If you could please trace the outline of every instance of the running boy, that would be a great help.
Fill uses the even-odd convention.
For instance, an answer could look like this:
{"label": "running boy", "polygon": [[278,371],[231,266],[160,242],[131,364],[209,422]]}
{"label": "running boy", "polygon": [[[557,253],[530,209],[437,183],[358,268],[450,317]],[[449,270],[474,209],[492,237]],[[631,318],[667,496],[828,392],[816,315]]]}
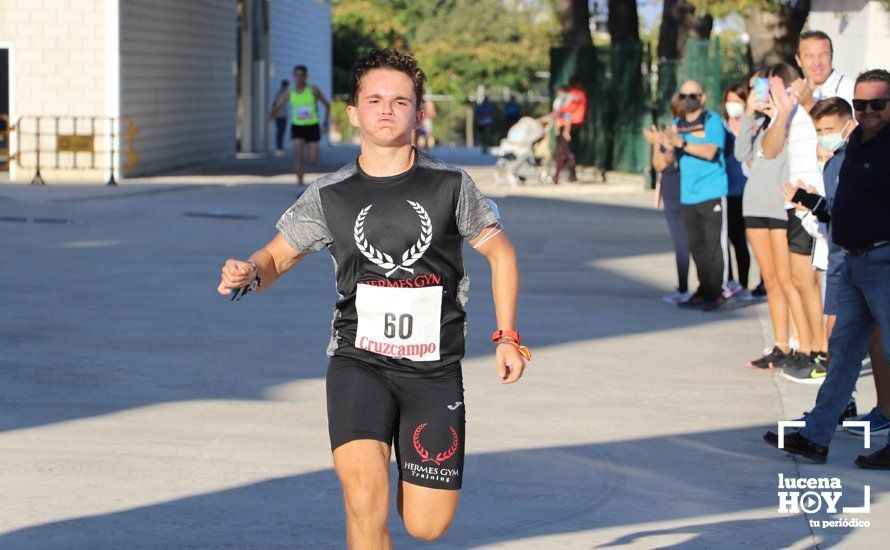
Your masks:
{"label": "running boy", "polygon": [[280,234],[246,261],[228,260],[222,270],[221,295],[239,289],[265,290],[306,255],[327,246],[334,260],[338,296],[328,354],[327,390],[329,429],[334,466],[342,485],[345,500],[347,541],[350,548],[391,548],[388,527],[390,450],[394,446],[399,472],[397,508],[409,534],[423,540],[435,540],[445,534],[456,512],[463,473],[464,441],[464,400],[460,360],[464,354],[468,281],[460,254],[464,240],[489,259],[498,329],[494,334],[498,375],[505,385],[519,380],[530,356],[514,327],[519,277],[514,250],[491,208],[468,175],[411,147],[412,132],[421,124],[424,74],[412,56],[387,49],[373,51],[354,68],[349,120],[361,132],[361,152],[357,160],[311,184],[296,203],[283,214],[277,225]]}

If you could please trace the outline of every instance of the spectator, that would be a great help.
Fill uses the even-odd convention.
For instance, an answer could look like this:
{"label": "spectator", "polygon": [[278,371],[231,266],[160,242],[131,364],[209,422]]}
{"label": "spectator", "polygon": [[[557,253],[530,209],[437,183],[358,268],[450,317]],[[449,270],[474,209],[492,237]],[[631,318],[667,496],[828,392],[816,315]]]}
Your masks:
{"label": "spectator", "polygon": [[[567,98],[560,111],[561,119],[568,122],[568,134],[563,136],[571,154],[571,161],[569,165],[569,183],[577,183],[576,166],[576,160],[581,152],[581,143],[580,136],[583,125],[586,119],[588,106],[586,94],[580,81],[576,77],[569,80]],[[558,183],[561,167],[559,163],[559,156],[557,156],[557,170],[554,179],[554,183]]]}
{"label": "spectator", "polygon": [[[771,158],[788,141],[789,180],[812,186],[824,195],[822,176],[818,169],[817,148],[818,138],[809,113],[816,101],[830,97],[840,96],[849,102],[853,92],[853,80],[832,69],[833,46],[830,38],[823,32],[816,30],[801,32],[796,60],[803,73],[803,78],[797,78],[789,85],[776,81],[771,83],[771,91],[779,111],[776,116],[781,119],[781,124],[775,124],[766,134],[763,144],[765,157]],[[824,329],[821,295],[821,275],[813,270],[813,249],[817,250],[816,267],[825,270],[827,247],[823,238],[817,244],[800,220],[806,213],[796,211],[791,203],[786,203],[789,219],[788,233],[792,280],[800,295],[805,314],[805,323],[795,320],[801,344],[799,350],[803,353],[809,351],[812,361],[823,362],[827,360],[826,354],[827,342]]]}
{"label": "spectator", "polygon": [[474,117],[476,130],[479,137],[482,154],[486,153],[491,143],[491,136],[494,120],[494,107],[486,95],[476,107]]}
{"label": "spectator", "polygon": [[434,140],[433,132],[434,126],[434,120],[437,115],[435,104],[431,99],[426,99],[423,103],[423,115],[421,123],[415,133],[415,147],[421,147],[421,141],[423,142],[422,147],[425,152],[429,151]]}
{"label": "spectator", "polygon": [[[752,89],[747,100],[746,113],[740,122],[739,135],[735,143],[735,156],[740,162],[751,162],[750,174],[743,197],[743,212],[748,240],[751,244],[765,285],[775,341],[773,348],[765,355],[749,362],[750,366],[757,368],[780,368],[790,365],[809,364],[809,356],[800,355],[791,349],[789,334],[789,314],[797,326],[806,325],[803,307],[799,294],[791,279],[788,231],[788,215],[781,196],[781,186],[788,178],[788,145],[784,145],[778,155],[770,158],[763,154],[763,145],[770,128],[782,123],[776,116],[776,107],[769,92],[764,96]],[[779,79],[786,86],[797,78],[797,72],[788,64],[780,63],[767,70],[765,76]],[[810,352],[809,332],[799,334],[799,340],[805,351]],[[750,82],[753,89],[759,75],[755,75]],[[758,122],[758,114],[766,116]]]}
{"label": "spectator", "polygon": [[[846,149],[830,214],[832,240],[846,251],[837,288],[837,319],[829,345],[832,364],[819,391],[815,407],[806,417],[806,426],[784,438],[784,451],[821,463],[826,461],[830,442],[837,425],[837,421],[855,387],[861,368],[861,361],[874,327],[880,327],[885,357],[890,349],[890,225],[886,220],[886,208],[890,201],[890,110],[890,73],[879,69],[865,72],[857,78],[852,102],[859,124],[850,137]],[[855,462],[859,467],[872,469],[890,469],[890,443],[872,454],[859,456]],[[778,434],[768,431],[763,438],[771,445],[778,446]]]}
{"label": "spectator", "polygon": [[515,96],[511,95],[505,106],[505,124],[507,132],[522,116],[522,111],[521,106],[517,101]]}
{"label": "spectator", "polygon": [[726,197],[728,186],[723,149],[725,145],[725,131],[719,115],[702,109],[706,98],[699,83],[690,79],[682,84],[679,93],[680,104],[684,114],[674,120],[674,126],[661,134],[669,162],[678,156],[681,180],[681,200],[684,222],[691,252],[697,271],[699,287],[690,299],[677,305],[681,307],[702,309],[708,311],[719,308],[725,300],[722,293],[727,279],[728,256],[726,230]]}
{"label": "spectator", "polygon": [[[653,147],[652,156],[653,168],[660,173],[656,188],[656,207],[663,202],[665,215],[670,235],[674,248],[678,282],[677,290],[664,295],[662,299],[667,303],[676,304],[688,300],[690,296],[688,290],[689,248],[680,201],[680,173],[676,160],[669,162],[662,145],[660,135],[655,126],[648,130],[644,130],[645,139]],[[670,112],[672,120],[682,115],[678,93],[673,95],[670,102]]]}
{"label": "spectator", "polygon": [[577,181],[576,176],[576,158],[571,147],[571,115],[563,110],[573,101],[570,92],[570,88],[567,87],[560,106],[559,110],[551,114],[552,126],[555,136],[556,143],[555,150],[556,171],[553,177],[550,181],[555,185],[559,184],[559,178],[564,166],[568,165],[569,175],[569,183],[573,183]]}
{"label": "spectator", "polygon": [[[837,96],[818,102],[810,112],[819,137],[820,157],[826,157],[823,173],[825,201],[810,187],[804,187],[809,193],[805,201],[797,201],[798,206],[813,211],[821,222],[828,224],[830,220],[830,212],[836,192],[840,170],[844,160],[846,143],[856,125],[850,104]],[[882,351],[880,330],[875,330],[870,339],[869,351],[878,404],[868,413],[855,420],[869,423],[868,432],[885,431],[890,425],[890,368]],[[829,338],[836,320],[837,306],[837,289],[845,251],[830,238],[830,224],[825,234],[829,249],[824,306],[826,317],[826,332]],[[821,384],[827,375],[828,364],[819,364],[811,368],[784,368],[782,376],[794,382],[808,384]],[[782,187],[785,200],[792,201],[800,188],[788,182]],[[846,426],[845,430],[858,435],[863,435],[867,429],[860,426]]]}
{"label": "spectator", "polygon": [[273,100],[273,104],[268,116],[268,122],[274,119],[276,126],[276,147],[275,156],[281,156],[284,154],[283,147],[284,138],[287,127],[289,91],[289,82],[286,80],[282,80],[279,90]]}
{"label": "spectator", "polygon": [[748,290],[750,263],[750,255],[746,238],[742,207],[743,193],[747,178],[747,167],[737,160],[734,154],[734,144],[739,131],[740,120],[744,114],[748,95],[748,86],[742,82],[731,86],[723,93],[723,113],[726,136],[725,154],[728,183],[727,208],[728,238],[734,252],[736,264],[737,282],[734,276],[731,261],[728,266],[729,270],[728,295],[737,295],[742,298],[750,298],[752,294]]}

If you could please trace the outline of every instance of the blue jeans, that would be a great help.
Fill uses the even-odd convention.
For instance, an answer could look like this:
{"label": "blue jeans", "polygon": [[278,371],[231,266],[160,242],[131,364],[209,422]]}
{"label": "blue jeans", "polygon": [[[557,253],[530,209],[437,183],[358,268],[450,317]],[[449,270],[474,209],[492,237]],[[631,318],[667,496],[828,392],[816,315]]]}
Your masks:
{"label": "blue jeans", "polygon": [[829,341],[830,364],[827,376],[819,390],[815,407],[807,417],[805,427],[800,431],[801,435],[818,444],[828,446],[837,426],[837,420],[846,407],[860,374],[862,360],[867,353],[869,339],[877,324],[881,329],[884,351],[890,353],[890,245],[885,245],[857,256],[846,255],[842,267],[836,294],[837,306],[837,320]]}

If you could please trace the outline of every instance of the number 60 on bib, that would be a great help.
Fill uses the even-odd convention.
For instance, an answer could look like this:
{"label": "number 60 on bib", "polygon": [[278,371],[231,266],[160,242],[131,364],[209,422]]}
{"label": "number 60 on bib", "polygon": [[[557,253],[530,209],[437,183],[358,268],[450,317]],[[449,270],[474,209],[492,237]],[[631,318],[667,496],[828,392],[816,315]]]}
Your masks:
{"label": "number 60 on bib", "polygon": [[360,349],[391,357],[423,362],[440,360],[441,307],[443,290],[441,286],[413,288],[380,287],[364,284],[357,284],[356,305],[358,320],[355,346]]}

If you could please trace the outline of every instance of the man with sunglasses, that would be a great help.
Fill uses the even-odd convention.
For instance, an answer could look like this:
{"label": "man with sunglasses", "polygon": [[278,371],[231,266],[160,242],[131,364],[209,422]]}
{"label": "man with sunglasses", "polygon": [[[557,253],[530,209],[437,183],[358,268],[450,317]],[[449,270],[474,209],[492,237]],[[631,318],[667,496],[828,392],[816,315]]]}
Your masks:
{"label": "man with sunglasses", "polygon": [[678,95],[684,115],[674,120],[674,127],[665,130],[662,135],[662,145],[666,151],[667,160],[671,163],[679,155],[681,186],[681,207],[690,248],[700,283],[698,289],[689,300],[677,305],[684,308],[699,309],[707,311],[718,309],[724,300],[723,289],[728,279],[728,259],[726,201],[728,181],[724,160],[725,129],[720,115],[702,109],[706,98],[699,83],[690,79],[682,84]]}
{"label": "man with sunglasses", "polygon": [[[839,417],[855,387],[861,368],[860,358],[865,355],[870,336],[876,326],[880,328],[885,352],[890,352],[890,226],[887,222],[886,211],[890,204],[890,72],[878,69],[862,73],[856,81],[853,103],[859,125],[850,135],[831,212],[832,240],[846,250],[837,291],[837,320],[829,341],[829,350],[832,360],[826,379],[819,391],[815,408],[806,416],[806,427],[784,438],[784,450],[820,463],[826,461],[829,445]],[[875,453],[859,456],[855,462],[859,467],[872,469],[890,469],[890,443]],[[778,434],[768,431],[763,438],[773,446],[778,446]]]}

